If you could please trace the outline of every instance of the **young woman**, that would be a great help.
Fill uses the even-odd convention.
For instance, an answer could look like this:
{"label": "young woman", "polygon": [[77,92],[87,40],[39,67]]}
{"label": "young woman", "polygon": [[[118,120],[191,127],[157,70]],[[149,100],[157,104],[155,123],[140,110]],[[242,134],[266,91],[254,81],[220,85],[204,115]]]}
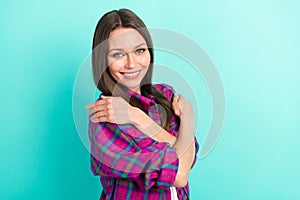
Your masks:
{"label": "young woman", "polygon": [[198,144],[194,135],[194,126],[193,111],[191,105],[183,96],[176,94],[171,86],[166,84],[151,84],[154,57],[151,37],[145,25],[140,18],[131,11],[126,9],[121,9],[106,13],[98,23],[94,34],[92,58],[93,74],[96,86],[102,93],[97,101],[86,106],[89,111],[89,136],[91,144],[91,168],[94,175],[99,175],[103,189],[100,199],[115,199],[119,200],[132,199],[154,199],[178,200],[189,199],[189,192],[188,179],[190,170],[195,163]]}

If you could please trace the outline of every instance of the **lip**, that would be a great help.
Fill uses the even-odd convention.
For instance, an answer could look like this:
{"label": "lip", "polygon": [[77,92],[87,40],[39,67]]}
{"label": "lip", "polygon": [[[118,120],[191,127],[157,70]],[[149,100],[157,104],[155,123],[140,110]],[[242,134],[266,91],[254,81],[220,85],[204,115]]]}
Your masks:
{"label": "lip", "polygon": [[142,70],[136,70],[138,71],[126,72],[120,72],[123,76],[124,78],[129,79],[136,79],[139,75],[141,71]]}
{"label": "lip", "polygon": [[139,70],[131,71],[119,72],[123,74],[128,73],[134,73],[140,71],[141,71],[141,69]]}

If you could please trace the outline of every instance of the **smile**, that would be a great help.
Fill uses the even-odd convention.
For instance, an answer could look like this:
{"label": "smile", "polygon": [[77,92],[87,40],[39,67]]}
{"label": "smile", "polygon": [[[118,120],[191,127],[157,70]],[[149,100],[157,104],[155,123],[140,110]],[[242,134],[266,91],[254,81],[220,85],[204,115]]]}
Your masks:
{"label": "smile", "polygon": [[139,71],[129,72],[121,72],[121,73],[125,78],[130,79],[134,79],[138,77],[141,71],[140,69]]}

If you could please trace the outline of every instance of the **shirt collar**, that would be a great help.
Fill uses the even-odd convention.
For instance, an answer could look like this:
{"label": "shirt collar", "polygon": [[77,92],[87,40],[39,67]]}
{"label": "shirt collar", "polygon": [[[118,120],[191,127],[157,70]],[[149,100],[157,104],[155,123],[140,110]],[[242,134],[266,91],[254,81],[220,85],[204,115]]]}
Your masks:
{"label": "shirt collar", "polygon": [[127,93],[131,96],[135,98],[140,102],[141,102],[141,103],[146,110],[149,110],[152,105],[155,105],[155,98],[154,96],[149,94],[148,96],[147,94],[148,97],[141,95],[130,89],[127,89]]}

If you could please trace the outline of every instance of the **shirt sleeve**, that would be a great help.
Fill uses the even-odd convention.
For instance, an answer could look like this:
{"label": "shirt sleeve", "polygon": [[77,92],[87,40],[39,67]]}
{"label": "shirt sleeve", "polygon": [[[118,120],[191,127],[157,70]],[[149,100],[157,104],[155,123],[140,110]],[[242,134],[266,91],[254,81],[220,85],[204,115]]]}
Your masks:
{"label": "shirt sleeve", "polygon": [[143,191],[155,186],[162,188],[167,188],[173,185],[177,172],[179,163],[175,149],[170,147],[167,143],[162,142],[158,143],[150,138],[143,136],[143,134],[132,125],[126,125],[120,128],[118,125],[109,123],[93,123],[89,120],[89,130],[91,163],[91,168],[94,175],[107,176],[125,179],[136,182]]}

